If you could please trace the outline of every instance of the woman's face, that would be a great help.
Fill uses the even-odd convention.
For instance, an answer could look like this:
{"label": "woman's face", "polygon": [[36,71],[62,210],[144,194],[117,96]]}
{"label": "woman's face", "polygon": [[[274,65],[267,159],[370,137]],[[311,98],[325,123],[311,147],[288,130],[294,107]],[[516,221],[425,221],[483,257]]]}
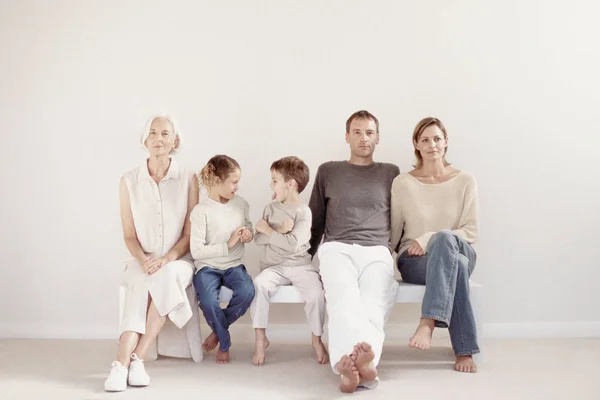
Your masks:
{"label": "woman's face", "polygon": [[429,125],[423,132],[419,138],[414,144],[415,148],[419,151],[424,161],[427,160],[433,161],[434,160],[442,159],[445,154],[445,151],[448,144],[447,140],[442,132],[437,125]]}
{"label": "woman's face", "polygon": [[178,143],[178,139],[174,133],[173,125],[167,118],[155,118],[151,124],[149,134],[145,142],[145,145],[150,155],[157,156],[168,155],[175,149]]}

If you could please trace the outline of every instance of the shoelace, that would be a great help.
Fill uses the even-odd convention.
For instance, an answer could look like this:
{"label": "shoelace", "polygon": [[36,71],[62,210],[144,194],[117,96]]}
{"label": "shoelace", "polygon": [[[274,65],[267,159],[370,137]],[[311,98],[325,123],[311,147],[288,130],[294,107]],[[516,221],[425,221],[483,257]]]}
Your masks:
{"label": "shoelace", "polygon": [[142,363],[143,365],[143,360],[139,359],[137,355],[134,353],[132,353],[131,358],[132,364],[137,361]]}

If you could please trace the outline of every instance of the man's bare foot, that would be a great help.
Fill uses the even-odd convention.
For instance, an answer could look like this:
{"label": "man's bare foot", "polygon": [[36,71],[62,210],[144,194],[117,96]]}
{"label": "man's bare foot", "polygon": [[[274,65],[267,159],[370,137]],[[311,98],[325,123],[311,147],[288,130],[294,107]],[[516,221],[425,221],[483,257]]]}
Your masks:
{"label": "man's bare foot", "polygon": [[374,353],[371,345],[365,342],[361,342],[356,344],[353,351],[350,356],[354,362],[359,373],[360,381],[362,382],[371,381],[377,378],[378,373],[373,363]]}
{"label": "man's bare foot", "polygon": [[266,356],[266,350],[270,343],[266,336],[263,338],[259,338],[257,337],[255,342],[254,353],[252,361],[254,365],[259,366],[265,365],[264,364]]}
{"label": "man's bare foot", "polygon": [[211,333],[205,340],[202,346],[203,350],[208,352],[214,350],[218,344],[219,340],[217,336],[214,332],[211,332]]}
{"label": "man's bare foot", "polygon": [[225,364],[229,363],[230,357],[230,355],[229,350],[228,350],[224,352],[219,348],[216,355],[216,362],[220,364]]}
{"label": "man's bare foot", "polygon": [[427,350],[430,348],[432,335],[435,325],[435,321],[431,319],[422,318],[419,325],[414,334],[411,338],[409,342],[409,347],[416,348],[422,350]]}
{"label": "man's bare foot", "polygon": [[473,373],[477,372],[477,366],[474,361],[471,355],[466,355],[468,356],[458,356],[456,357],[455,366],[455,370],[459,372],[468,372]]}
{"label": "man's bare foot", "polygon": [[340,390],[345,393],[353,393],[356,389],[359,383],[359,374],[354,363],[351,358],[347,355],[343,355],[334,368],[341,374]]}
{"label": "man's bare foot", "polygon": [[312,345],[318,364],[325,364],[329,363],[329,355],[322,341],[320,336],[315,336],[313,333],[312,338]]}

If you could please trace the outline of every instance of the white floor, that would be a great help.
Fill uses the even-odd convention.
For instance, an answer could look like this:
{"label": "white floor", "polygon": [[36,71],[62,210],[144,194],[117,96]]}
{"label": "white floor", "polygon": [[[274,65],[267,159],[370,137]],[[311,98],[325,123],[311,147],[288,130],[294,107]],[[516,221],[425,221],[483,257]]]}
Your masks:
{"label": "white floor", "polygon": [[[149,388],[131,388],[124,392],[111,394],[103,392],[103,384],[115,351],[115,341],[71,340],[0,340],[0,400],[27,399],[140,399],[148,400],[211,399],[219,400],[240,399],[331,399],[349,397],[337,392],[337,380],[328,366],[317,366],[308,343],[294,345],[272,343],[267,365],[260,367],[251,366],[251,344],[243,344],[232,348],[232,363],[228,365],[216,365],[213,354],[207,354],[203,363],[195,364],[189,360],[166,358],[147,364],[147,369],[153,381]],[[478,374],[462,374],[452,370],[452,354],[449,347],[435,347],[425,353],[405,347],[404,343],[387,343],[379,370],[381,381],[379,388],[372,391],[362,391],[351,396],[363,399],[504,399],[600,399],[600,339],[564,339],[560,340],[486,340],[483,360]]]}

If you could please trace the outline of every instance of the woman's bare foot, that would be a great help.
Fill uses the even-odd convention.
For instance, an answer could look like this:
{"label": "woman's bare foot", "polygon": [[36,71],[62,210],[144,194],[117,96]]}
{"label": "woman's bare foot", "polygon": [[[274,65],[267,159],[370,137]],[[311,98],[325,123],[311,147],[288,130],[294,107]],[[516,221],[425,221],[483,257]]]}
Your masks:
{"label": "woman's bare foot", "polygon": [[329,363],[329,355],[322,341],[320,336],[312,335],[312,345],[318,364],[325,364]]}
{"label": "woman's bare foot", "polygon": [[466,372],[473,373],[477,372],[477,366],[474,361],[471,355],[466,355],[468,356],[458,356],[456,357],[455,366],[455,370],[459,372]]}
{"label": "woman's bare foot", "polygon": [[214,350],[218,344],[219,340],[217,336],[214,332],[211,332],[211,333],[205,340],[202,346],[203,350],[208,352]]}
{"label": "woman's bare foot", "polygon": [[255,342],[254,353],[252,361],[254,365],[259,366],[265,365],[264,364],[266,356],[266,350],[270,343],[263,330],[262,334],[257,333]]}
{"label": "woman's bare foot", "polygon": [[371,345],[365,342],[362,342],[355,345],[353,351],[350,356],[354,362],[358,371],[361,382],[371,381],[377,378],[378,373],[373,363],[374,355]]}
{"label": "woman's bare foot", "polygon": [[409,342],[409,347],[416,348],[422,350],[426,350],[430,349],[432,334],[435,327],[435,321],[431,319],[422,318],[419,325],[414,334],[411,338]]}
{"label": "woman's bare foot", "polygon": [[359,374],[354,363],[348,355],[343,355],[334,368],[341,374],[340,390],[345,393],[353,393],[356,389],[359,383]]}
{"label": "woman's bare foot", "polygon": [[230,359],[230,355],[229,350],[228,350],[224,352],[219,348],[216,355],[216,362],[220,364],[225,364],[229,363]]}

